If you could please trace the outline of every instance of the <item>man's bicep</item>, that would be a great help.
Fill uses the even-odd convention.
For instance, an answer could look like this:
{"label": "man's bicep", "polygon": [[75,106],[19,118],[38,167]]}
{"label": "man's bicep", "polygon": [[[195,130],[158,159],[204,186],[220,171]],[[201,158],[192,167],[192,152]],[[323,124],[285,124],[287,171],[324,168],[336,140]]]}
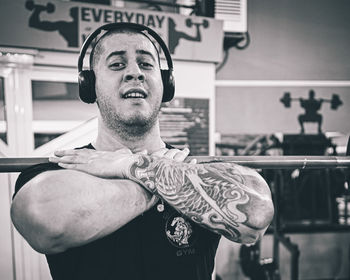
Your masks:
{"label": "man's bicep", "polygon": [[31,178],[25,181],[24,185],[16,183],[17,192],[15,193],[13,201],[15,202],[19,196],[23,200],[39,203],[43,203],[58,199],[61,200],[79,200],[80,196],[86,199],[89,192],[92,197],[96,194],[102,193],[107,189],[117,189],[117,186],[121,188],[129,184],[137,185],[135,183],[128,180],[116,179],[104,179],[80,171],[63,169],[59,169],[57,170],[45,170],[37,174]]}
{"label": "man's bicep", "polygon": [[40,164],[32,166],[26,169],[21,173],[20,174],[16,181],[15,187],[15,191],[13,197],[14,198],[17,194],[18,191],[28,182],[38,175],[46,171],[55,170],[63,170],[57,164],[51,163],[42,163],[44,164]]}
{"label": "man's bicep", "polygon": [[44,222],[43,217],[49,212],[41,210],[39,201],[42,201],[44,196],[43,189],[38,184],[42,178],[47,177],[49,172],[50,173],[55,171],[45,171],[45,172],[37,174],[32,178],[26,177],[24,181],[18,181],[24,179],[20,177],[16,184],[16,191],[14,195],[11,207],[11,218],[14,225],[18,231],[36,251],[43,253],[47,253],[46,249],[53,246],[48,245],[49,236],[54,236],[57,231],[57,227],[58,223],[52,223],[49,218]]}
{"label": "man's bicep", "polygon": [[80,246],[103,237],[115,231],[145,211],[151,206],[152,196],[137,184],[129,180],[113,179],[103,179],[79,171],[69,170],[56,170],[41,173],[30,180],[19,190],[13,201],[11,209],[12,221],[17,229],[34,249],[43,253],[57,253],[73,247]]}
{"label": "man's bicep", "polygon": [[30,223],[37,223],[35,218],[40,211],[38,206],[55,200],[54,197],[61,196],[60,192],[64,193],[67,186],[78,182],[80,180],[73,180],[72,173],[62,169],[60,170],[45,170],[38,172],[34,172],[30,174],[22,173],[16,183],[15,192],[11,208],[11,214],[12,220],[16,227],[23,230],[27,229]]}

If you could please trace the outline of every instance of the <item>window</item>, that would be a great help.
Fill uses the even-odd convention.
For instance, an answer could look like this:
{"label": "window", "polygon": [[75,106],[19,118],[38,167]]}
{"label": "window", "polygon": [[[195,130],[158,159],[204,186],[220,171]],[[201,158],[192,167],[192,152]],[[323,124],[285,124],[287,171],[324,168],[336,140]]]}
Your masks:
{"label": "window", "polygon": [[33,126],[35,141],[35,148],[36,148],[44,144],[87,121],[97,115],[97,106],[85,104],[80,101],[78,94],[78,84],[70,82],[60,82],[42,81],[32,80],[32,87],[33,109]]}

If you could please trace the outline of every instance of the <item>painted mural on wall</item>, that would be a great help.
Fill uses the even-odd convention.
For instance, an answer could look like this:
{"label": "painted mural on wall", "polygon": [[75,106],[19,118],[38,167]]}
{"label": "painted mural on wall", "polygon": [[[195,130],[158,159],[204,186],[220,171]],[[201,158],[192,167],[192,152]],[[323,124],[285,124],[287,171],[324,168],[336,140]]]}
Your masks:
{"label": "painted mural on wall", "polygon": [[[1,25],[0,34],[1,39],[0,46],[29,47],[43,49],[70,51],[77,51],[87,36],[98,27],[104,24],[116,22],[129,22],[143,24],[155,30],[166,42],[173,57],[180,59],[217,62],[221,60],[223,36],[223,25],[222,21],[209,18],[189,16],[185,16],[177,14],[154,11],[118,8],[110,6],[89,4],[73,2],[65,2],[41,0],[21,0],[17,1],[3,0],[0,12],[0,21]],[[12,28],[3,28],[7,26]]]}

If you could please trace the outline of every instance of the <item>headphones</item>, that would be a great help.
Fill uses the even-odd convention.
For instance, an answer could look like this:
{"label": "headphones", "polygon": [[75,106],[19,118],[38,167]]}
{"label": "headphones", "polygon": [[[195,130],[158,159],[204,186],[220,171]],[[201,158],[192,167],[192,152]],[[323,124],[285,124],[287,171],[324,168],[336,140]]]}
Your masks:
{"label": "headphones", "polygon": [[163,86],[163,93],[162,102],[166,102],[170,101],[174,97],[175,87],[175,82],[174,78],[172,74],[173,68],[173,63],[171,58],[170,53],[165,43],[159,35],[153,30],[146,26],[134,23],[122,23],[111,23],[101,26],[89,35],[83,44],[79,54],[78,65],[78,73],[79,95],[81,100],[86,103],[93,103],[96,101],[95,82],[95,75],[93,70],[83,70],[83,63],[86,52],[92,41],[100,34],[102,30],[108,31],[122,29],[129,29],[134,30],[138,32],[144,34],[143,32],[146,31],[153,38],[157,41],[163,51],[168,65],[168,69],[161,69],[161,75]]}

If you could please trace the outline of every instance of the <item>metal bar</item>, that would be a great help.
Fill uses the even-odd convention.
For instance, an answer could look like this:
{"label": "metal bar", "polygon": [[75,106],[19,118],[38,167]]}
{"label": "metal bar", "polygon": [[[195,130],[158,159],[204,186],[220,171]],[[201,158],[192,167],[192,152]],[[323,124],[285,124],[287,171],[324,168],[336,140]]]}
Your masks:
{"label": "metal bar", "polygon": [[291,272],[291,280],[298,280],[299,268],[299,262],[300,250],[298,249],[298,245],[297,245],[292,242],[291,242],[290,238],[278,233],[277,236],[278,239],[291,254],[291,262],[290,266]]}
{"label": "metal bar", "polygon": [[275,271],[279,273],[280,269],[280,264],[279,243],[279,231],[281,227],[280,207],[280,201],[281,188],[283,191],[284,187],[284,184],[283,175],[281,170],[277,170],[274,174],[274,178],[270,185],[273,196],[274,201],[275,213],[273,219],[273,261],[277,270]]}
{"label": "metal bar", "polygon": [[[328,156],[223,156],[219,157],[205,156],[193,156],[188,158],[188,160],[197,159],[198,163],[205,163],[226,162],[233,163],[259,169],[293,169],[332,168],[343,168],[350,167],[350,157],[340,156],[342,157]],[[48,162],[48,158],[21,158],[0,158],[0,172],[19,172],[33,165]]]}
{"label": "metal bar", "polygon": [[29,167],[38,164],[43,163],[47,163],[49,162],[48,158],[21,158],[17,157],[19,158],[0,158],[0,172],[20,172]]}
{"label": "metal bar", "polygon": [[201,157],[189,157],[189,159],[196,158],[198,161],[203,163],[206,162],[210,163],[215,162],[229,162],[254,168],[263,169],[292,169],[329,168],[343,168],[350,167],[350,157],[340,156],[339,157],[333,156],[233,156],[211,157],[199,156]]}

